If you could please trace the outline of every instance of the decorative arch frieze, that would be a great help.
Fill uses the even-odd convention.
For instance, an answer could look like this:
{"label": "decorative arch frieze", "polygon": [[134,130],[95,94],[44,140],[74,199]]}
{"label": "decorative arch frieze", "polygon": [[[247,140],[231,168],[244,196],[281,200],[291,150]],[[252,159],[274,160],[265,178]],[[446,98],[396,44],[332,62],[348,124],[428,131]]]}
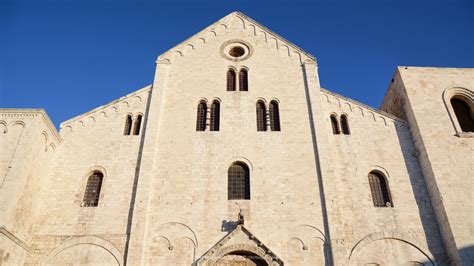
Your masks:
{"label": "decorative arch frieze", "polygon": [[56,247],[43,257],[39,265],[46,265],[50,262],[58,255],[62,252],[72,247],[83,245],[91,245],[99,247],[107,251],[114,258],[118,265],[123,265],[123,256],[117,247],[113,244],[107,240],[103,238],[95,236],[81,236],[79,237],[72,237],[68,239],[61,244]]}
{"label": "decorative arch frieze", "polygon": [[347,259],[348,263],[352,261],[356,254],[360,253],[365,247],[372,243],[376,241],[383,240],[391,240],[400,241],[414,248],[424,255],[427,261],[431,262],[431,265],[435,265],[434,260],[434,256],[427,251],[425,251],[427,247],[423,247],[414,240],[409,241],[405,239],[407,234],[395,231],[382,231],[380,232],[376,232],[368,235],[364,237],[354,244],[351,250]]}
{"label": "decorative arch frieze", "polygon": [[[239,29],[251,31],[251,35],[255,37],[263,36],[264,41],[277,51],[281,50],[281,53],[291,58],[295,54],[301,65],[306,59],[315,62],[317,61],[314,57],[295,45],[243,14],[239,12],[233,12],[225,17],[192,36],[159,56],[157,62],[163,60],[167,60],[169,64],[184,57],[188,54],[183,51],[193,52],[197,50],[216,36],[223,36],[231,32],[229,29]],[[189,45],[194,49],[188,49]]]}

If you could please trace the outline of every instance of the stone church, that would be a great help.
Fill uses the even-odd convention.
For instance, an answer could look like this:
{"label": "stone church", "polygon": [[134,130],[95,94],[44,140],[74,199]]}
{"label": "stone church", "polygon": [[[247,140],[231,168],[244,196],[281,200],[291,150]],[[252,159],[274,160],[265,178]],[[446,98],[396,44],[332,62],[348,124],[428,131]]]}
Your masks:
{"label": "stone church", "polygon": [[1,178],[0,197],[0,265],[368,265],[474,265],[474,248],[473,164],[474,160],[474,69],[418,67],[397,67],[380,107],[376,109],[321,87],[316,58],[240,12],[230,14],[159,56],[153,84],[62,123],[58,132],[43,109],[0,109]]}

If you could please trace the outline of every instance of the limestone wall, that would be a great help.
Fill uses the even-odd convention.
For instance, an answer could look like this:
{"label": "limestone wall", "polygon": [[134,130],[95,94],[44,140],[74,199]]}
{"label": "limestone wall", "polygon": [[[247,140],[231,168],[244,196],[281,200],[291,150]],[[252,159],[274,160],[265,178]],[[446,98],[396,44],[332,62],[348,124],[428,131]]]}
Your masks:
{"label": "limestone wall", "polygon": [[[292,257],[292,250],[299,250],[301,259],[311,262],[324,261],[323,245],[324,239],[320,201],[308,111],[301,62],[301,56],[266,31],[236,16],[231,16],[207,31],[202,32],[188,43],[183,43],[183,51],[168,52],[159,58],[146,138],[138,193],[137,226],[132,232],[136,245],[130,253],[130,263],[166,264],[173,260],[188,265],[201,256],[230,231],[241,208],[244,214],[246,227],[278,256],[285,261]],[[241,161],[250,167],[250,186],[251,200],[227,200],[227,170],[234,161]],[[256,104],[259,99],[267,103],[276,99],[280,104],[281,132],[257,132],[256,119]],[[196,120],[197,106],[200,100],[210,102],[217,98],[221,103],[220,130],[216,132],[196,132]],[[249,91],[226,91],[226,73],[229,67],[249,69]],[[234,42],[244,42],[252,51],[251,57],[239,62],[228,60],[222,53],[222,46]],[[303,245],[311,245],[311,250],[303,250]]]}
{"label": "limestone wall", "polygon": [[[474,75],[474,69],[438,68],[406,67],[399,67],[382,106],[387,111],[401,110],[407,118],[409,123],[426,181],[448,253],[453,263],[463,263],[470,266],[474,260],[474,218],[472,198],[474,141],[472,133],[461,133],[455,116],[451,111],[450,98],[460,91],[471,95],[469,100],[473,101]],[[396,102],[401,103],[395,107],[392,103]]]}
{"label": "limestone wall", "polygon": [[35,224],[39,213],[38,209],[41,203],[38,198],[42,185],[49,170],[50,163],[61,140],[50,120],[43,110],[31,109],[0,109],[0,145],[1,149],[0,182],[0,223],[2,240],[0,246],[3,262],[15,264],[25,260],[26,253],[29,248],[28,244],[32,237]]}
{"label": "limestone wall", "polygon": [[[27,259],[27,264],[46,263],[53,263],[61,261],[69,261],[74,264],[83,261],[108,263],[109,259],[105,254],[113,253],[111,249],[119,250],[119,254],[113,254],[116,260],[122,263],[132,190],[136,172],[139,145],[142,135],[124,135],[125,120],[127,115],[132,115],[134,121],[139,114],[145,115],[149,87],[146,87],[118,100],[62,123],[60,132],[63,141],[57,150],[49,172],[45,175],[43,183],[44,188],[38,199],[40,203],[40,214],[36,220],[35,234],[32,243],[34,250]],[[101,188],[99,202],[97,207],[84,207],[82,202],[87,181],[93,171],[101,171],[104,175]],[[52,254],[60,246],[67,246],[72,240],[77,245],[81,245],[80,249],[67,249],[63,248],[65,253]],[[82,236],[95,236],[92,240],[83,241],[75,240]],[[100,244],[101,241],[107,243],[110,247]]]}
{"label": "limestone wall", "polygon": [[[395,264],[400,265],[411,261],[426,262],[443,262],[445,255],[425,185],[422,172],[416,156],[416,151],[411,138],[408,124],[403,120],[330,92],[321,90],[321,102],[324,108],[324,122],[318,135],[327,135],[327,143],[321,143],[321,155],[324,166],[323,177],[327,188],[326,193],[329,211],[331,235],[336,265],[350,264],[359,265],[364,263]],[[368,175],[372,171],[380,171],[387,179],[394,207],[374,207],[369,184]],[[348,117],[350,134],[333,134],[330,119],[331,113],[339,117],[344,114]],[[382,246],[387,247],[381,251]]]}

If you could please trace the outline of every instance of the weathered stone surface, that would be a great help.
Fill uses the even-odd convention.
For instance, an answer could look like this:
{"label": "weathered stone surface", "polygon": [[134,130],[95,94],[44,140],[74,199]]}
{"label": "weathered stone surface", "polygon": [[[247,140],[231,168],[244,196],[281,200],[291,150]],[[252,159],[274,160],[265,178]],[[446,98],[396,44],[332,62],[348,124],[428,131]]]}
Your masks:
{"label": "weathered stone surface", "polygon": [[[251,254],[275,265],[363,265],[373,263],[397,265],[417,262],[431,264],[473,264],[474,231],[472,206],[473,134],[461,132],[444,100],[459,92],[470,96],[474,87],[474,69],[398,67],[380,110],[376,109],[321,88],[316,59],[241,13],[234,12],[158,57],[154,84],[63,123],[58,134],[43,110],[23,109],[0,109],[1,184],[0,193],[0,259],[7,264],[83,264],[176,265],[207,264],[206,259],[239,258]],[[234,161],[246,164],[250,171],[250,200],[228,200],[227,170]],[[271,100],[279,103],[281,131],[257,131],[256,104],[260,99],[268,107]],[[215,100],[220,102],[220,131],[210,131],[208,112],[206,131],[196,131],[197,104],[202,100],[210,104]],[[393,207],[374,207],[368,177],[370,171],[377,171],[387,178]],[[83,207],[83,197],[88,178],[95,171],[101,171],[104,175],[97,207]],[[248,91],[226,91],[226,73],[229,68],[248,70]],[[348,117],[350,134],[333,134],[330,119],[331,114]],[[138,135],[123,135],[127,115],[135,122],[140,114],[144,118]],[[235,44],[243,47],[243,56],[235,59],[228,53]]]}

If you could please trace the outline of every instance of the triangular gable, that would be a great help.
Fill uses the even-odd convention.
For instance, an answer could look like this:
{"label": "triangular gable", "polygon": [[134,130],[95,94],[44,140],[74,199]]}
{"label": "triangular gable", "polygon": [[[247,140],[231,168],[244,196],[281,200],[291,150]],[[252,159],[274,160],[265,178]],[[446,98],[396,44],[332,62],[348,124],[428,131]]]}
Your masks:
{"label": "triangular gable", "polygon": [[294,44],[288,41],[284,38],[270,30],[264,26],[240,12],[232,12],[179,44],[170,49],[158,57],[157,63],[164,63],[168,64],[172,62],[173,58],[184,56],[187,52],[195,49],[198,45],[207,43],[212,38],[221,34],[233,23],[237,23],[242,29],[251,31],[256,36],[263,35],[266,42],[274,42],[276,45],[276,49],[284,49],[288,54],[288,56],[297,56],[302,63],[306,61],[316,61],[315,57]]}
{"label": "triangular gable", "polygon": [[269,265],[273,265],[277,266],[283,265],[283,262],[266,246],[247,229],[240,223],[234,230],[219,241],[197,261],[196,265],[202,266],[207,265],[214,265],[225,256],[237,252],[245,252],[256,255],[265,261]]}

